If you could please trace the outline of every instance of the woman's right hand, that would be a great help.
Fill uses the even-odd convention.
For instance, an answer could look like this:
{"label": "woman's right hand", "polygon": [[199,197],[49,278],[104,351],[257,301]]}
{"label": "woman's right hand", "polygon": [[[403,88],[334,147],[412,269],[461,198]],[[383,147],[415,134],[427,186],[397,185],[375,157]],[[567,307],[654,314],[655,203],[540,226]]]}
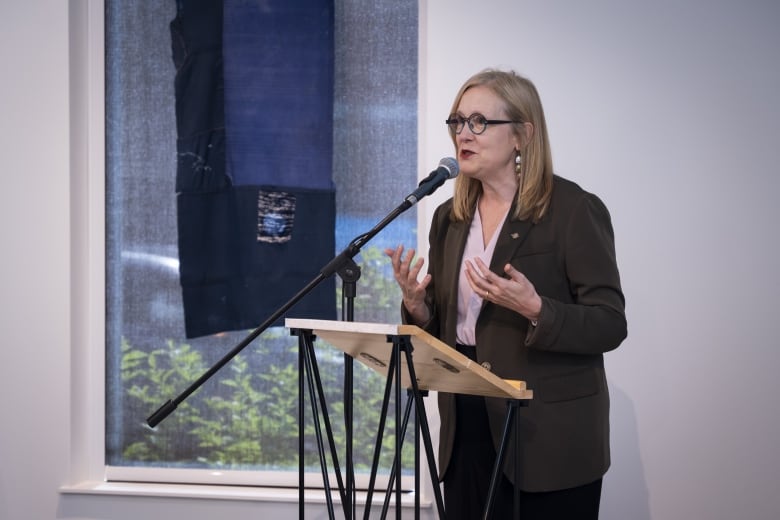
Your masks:
{"label": "woman's right hand", "polygon": [[385,254],[390,257],[395,279],[402,291],[403,304],[417,325],[426,323],[430,318],[430,310],[425,301],[426,289],[431,280],[431,275],[427,273],[422,280],[418,281],[419,274],[424,264],[424,258],[418,258],[413,264],[415,249],[409,249],[404,257],[404,247],[400,245],[394,249],[390,248],[385,249]]}

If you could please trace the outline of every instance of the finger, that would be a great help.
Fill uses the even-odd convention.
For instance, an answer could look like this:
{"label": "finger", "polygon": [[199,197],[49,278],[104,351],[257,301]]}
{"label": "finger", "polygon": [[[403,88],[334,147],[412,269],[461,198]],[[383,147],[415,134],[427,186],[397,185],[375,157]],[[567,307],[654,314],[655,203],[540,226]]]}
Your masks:
{"label": "finger", "polygon": [[493,273],[485,263],[478,258],[474,258],[474,265],[469,265],[467,260],[467,269],[466,273],[468,281],[475,293],[484,299],[495,302],[501,302],[506,298],[503,296],[506,281]]}
{"label": "finger", "polygon": [[[412,264],[415,254],[415,250],[410,248],[403,259],[402,259],[400,267],[400,273],[406,280],[411,281],[411,273],[413,268]],[[416,282],[416,279],[413,281]]]}
{"label": "finger", "polygon": [[426,274],[420,282],[415,281],[413,286],[410,284],[409,288],[404,292],[404,297],[411,300],[416,300],[420,301],[425,300],[426,290],[432,278],[431,274]]}
{"label": "finger", "polygon": [[411,268],[409,273],[409,277],[414,279],[416,280],[417,279],[422,268],[424,264],[424,259],[422,258],[418,258],[417,260]]}
{"label": "finger", "polygon": [[390,254],[391,264],[393,271],[393,275],[397,283],[402,286],[405,281],[400,272],[401,255],[402,255],[404,247],[402,245],[398,245],[395,249],[390,248],[386,249],[386,253]]}
{"label": "finger", "polygon": [[470,266],[467,261],[466,277],[469,284],[472,290],[480,296],[484,296],[487,289],[485,288],[483,279],[473,266]]}
{"label": "finger", "polygon": [[401,279],[405,279],[406,275],[405,268],[409,267],[404,264],[404,255],[405,249],[403,246],[399,246],[396,251],[396,255],[394,258],[394,268],[396,273]]}
{"label": "finger", "polygon": [[418,285],[418,290],[425,292],[432,279],[432,275],[430,274],[426,274],[423,279],[422,279]]}
{"label": "finger", "polygon": [[400,256],[403,246],[399,245],[395,248],[386,248],[384,252],[390,258],[394,271],[397,271],[398,264],[398,260]]}
{"label": "finger", "polygon": [[475,280],[479,278],[484,278],[484,276],[477,265],[471,260],[466,260],[465,262],[467,274],[470,274]]}
{"label": "finger", "polygon": [[395,265],[400,265],[401,260],[404,249],[404,245],[398,245],[394,253],[394,257],[393,258]]}
{"label": "finger", "polygon": [[415,250],[413,249],[409,249],[405,257],[404,261],[407,265],[411,265],[411,263],[414,258],[415,254]]}
{"label": "finger", "polygon": [[492,273],[487,265],[479,258],[475,256],[474,260],[477,270],[484,279],[489,279]]}
{"label": "finger", "polygon": [[522,273],[514,268],[511,264],[507,263],[504,267],[504,271],[510,279],[516,281],[520,281],[525,277]]}
{"label": "finger", "polygon": [[466,272],[467,278],[473,289],[480,294],[483,294],[487,288],[488,281],[478,267],[470,261],[466,262],[467,267]]}

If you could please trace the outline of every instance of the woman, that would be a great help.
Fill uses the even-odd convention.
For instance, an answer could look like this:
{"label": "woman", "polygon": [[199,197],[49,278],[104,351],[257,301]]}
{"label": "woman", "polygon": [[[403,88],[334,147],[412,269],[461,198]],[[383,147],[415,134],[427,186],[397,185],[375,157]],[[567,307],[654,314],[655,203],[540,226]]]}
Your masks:
{"label": "woman", "polygon": [[[616,348],[628,334],[609,213],[601,201],[572,182],[554,175],[542,103],[532,82],[511,72],[488,70],[471,77],[458,92],[447,124],[457,153],[460,170],[452,198],[436,209],[431,226],[428,273],[418,281],[424,260],[401,246],[386,251],[403,294],[402,314],[405,322],[416,324],[505,379],[525,380],[535,397],[518,410],[519,451],[511,440],[494,508],[494,518],[510,518],[513,511],[513,484],[519,486],[521,518],[598,518],[602,476],[610,465],[608,412],[609,400],[602,354]],[[441,421],[439,463],[448,520],[481,518],[507,408],[505,400],[439,393]]]}

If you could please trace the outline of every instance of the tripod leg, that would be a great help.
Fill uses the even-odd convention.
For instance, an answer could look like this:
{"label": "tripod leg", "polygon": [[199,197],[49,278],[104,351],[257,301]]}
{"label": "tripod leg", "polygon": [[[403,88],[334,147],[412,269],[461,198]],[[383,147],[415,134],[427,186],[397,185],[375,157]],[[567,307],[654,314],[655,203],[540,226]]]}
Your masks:
{"label": "tripod leg", "polygon": [[506,447],[511,431],[516,410],[519,405],[519,400],[509,400],[507,413],[501,442],[492,474],[484,516],[484,520],[488,520],[491,516],[494,502],[498,479],[502,468],[506,451]]}
{"label": "tripod leg", "polygon": [[444,506],[438,479],[430,432],[421,392],[418,385],[411,352],[411,343],[406,339],[407,346],[405,353],[415,402],[416,416],[423,440],[431,479],[435,498],[440,519],[445,519]]}
{"label": "tripod leg", "polygon": [[[396,473],[398,469],[394,463],[390,473],[389,481],[383,505],[382,514],[381,518],[385,518],[388,511],[392,488],[392,484],[394,481]],[[408,399],[405,408],[402,430],[401,443],[403,444],[408,425],[409,418],[411,414],[411,407],[413,403],[413,399]],[[417,491],[419,494],[419,489]]]}
{"label": "tripod leg", "polygon": [[311,330],[295,330],[291,332],[299,337],[299,387],[298,412],[299,434],[299,518],[304,518],[305,470],[304,416],[305,402],[305,392],[304,377],[308,384],[308,388],[320,463],[325,487],[326,498],[330,518],[335,518],[328,472],[327,467],[327,462],[322,434],[322,424],[319,417],[319,409],[321,411],[338,483],[341,500],[347,514],[349,510],[347,503],[332,430],[313,344],[314,337]]}
{"label": "tripod leg", "polygon": [[370,511],[378,466],[381,449],[382,439],[386,420],[386,416],[390,397],[395,364],[395,358],[391,357],[389,363],[385,388],[377,436],[369,482],[365,507],[364,516],[365,520],[369,520]]}
{"label": "tripod leg", "polygon": [[304,457],[305,453],[304,432],[304,402],[305,354],[306,350],[303,337],[300,333],[298,339],[299,348],[298,357],[298,430],[299,482],[298,486],[299,492],[299,520],[304,520],[304,502],[305,487],[304,476],[305,470]]}
{"label": "tripod leg", "polygon": [[317,442],[318,451],[325,490],[325,496],[330,520],[335,518],[335,517],[327,466],[324,444],[322,438],[321,425],[319,417],[317,396],[315,394],[315,384],[313,378],[313,365],[316,361],[311,358],[312,353],[307,344],[305,359],[307,380],[309,389],[309,395]]}
{"label": "tripod leg", "polygon": [[401,520],[401,515],[402,511],[401,506],[401,453],[402,448],[401,429],[401,389],[402,381],[400,356],[401,348],[401,338],[395,337],[393,343],[394,347],[393,352],[396,364],[395,369],[395,443],[396,447],[395,452],[395,464],[398,469],[394,480],[396,492],[396,520]]}
{"label": "tripod leg", "polygon": [[[309,338],[308,350],[311,363],[311,367],[310,371],[313,376],[321,409],[332,459],[333,461],[335,473],[342,503],[344,505],[345,513],[350,510],[349,502],[346,499],[345,488],[339,463],[335,443],[332,427],[329,418],[324,392],[313,345]],[[348,514],[346,518],[352,518]]]}

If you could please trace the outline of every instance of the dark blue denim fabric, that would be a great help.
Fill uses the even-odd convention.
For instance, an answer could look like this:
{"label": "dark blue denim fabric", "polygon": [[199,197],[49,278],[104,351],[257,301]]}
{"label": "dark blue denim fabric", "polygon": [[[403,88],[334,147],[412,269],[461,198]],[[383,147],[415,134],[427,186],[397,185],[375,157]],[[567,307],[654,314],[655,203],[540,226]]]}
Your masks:
{"label": "dark blue denim fabric", "polygon": [[[252,2],[225,2],[209,0],[179,0],[176,18],[170,23],[175,77],[178,164],[176,179],[180,269],[187,338],[256,327],[309,282],[335,255],[335,195],[332,179],[333,34],[333,1],[309,0],[289,9],[287,0],[270,0],[262,6]],[[330,320],[336,317],[335,281],[331,278],[324,281],[286,315]]]}

